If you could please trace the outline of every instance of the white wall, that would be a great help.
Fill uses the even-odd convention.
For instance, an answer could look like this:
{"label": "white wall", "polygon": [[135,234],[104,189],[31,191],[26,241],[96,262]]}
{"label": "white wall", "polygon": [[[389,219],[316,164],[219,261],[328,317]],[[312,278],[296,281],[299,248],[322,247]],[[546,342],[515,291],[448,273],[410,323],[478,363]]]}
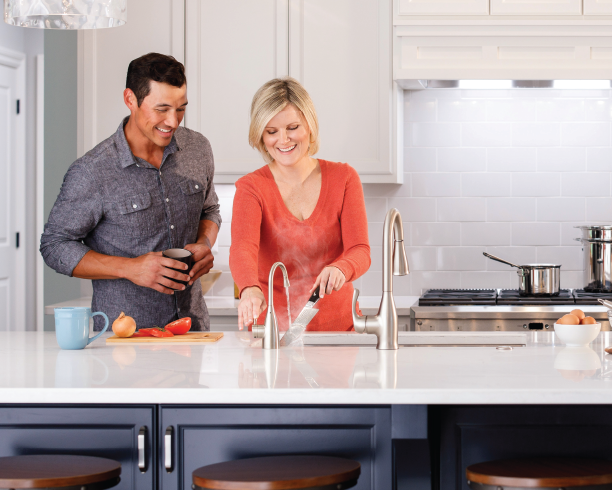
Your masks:
{"label": "white wall", "polygon": [[[520,263],[562,263],[561,288],[582,288],[582,247],[572,239],[580,235],[574,226],[582,224],[612,223],[611,171],[612,167],[612,94],[610,90],[433,90],[405,92],[405,177],[403,185],[364,184],[372,250],[372,268],[354,284],[365,295],[380,295],[382,283],[382,225],[387,208],[396,207],[402,214],[411,275],[394,279],[394,290],[397,295],[421,294],[423,288],[518,288],[517,274],[509,267],[484,258],[483,251]],[[233,295],[229,265],[230,225],[233,186],[218,186],[224,219],[214,268],[227,271],[208,295]]]}

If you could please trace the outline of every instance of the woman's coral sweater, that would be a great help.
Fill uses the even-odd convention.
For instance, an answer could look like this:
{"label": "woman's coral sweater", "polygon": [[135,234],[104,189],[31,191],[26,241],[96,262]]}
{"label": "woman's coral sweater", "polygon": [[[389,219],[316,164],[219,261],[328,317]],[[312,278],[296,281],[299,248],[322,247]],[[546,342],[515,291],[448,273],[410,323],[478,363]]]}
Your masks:
{"label": "woman's coral sweater", "polygon": [[[319,160],[321,171],[321,190],[315,209],[308,219],[301,221],[292,215],[285,205],[269,167],[265,166],[243,177],[236,182],[231,231],[230,266],[233,278],[241,292],[247,287],[256,286],[261,288],[268,303],[268,278],[270,269],[275,262],[280,261],[286,266],[290,283],[291,321],[295,319],[309,298],[309,292],[322,269],[330,264],[344,272],[346,283],[340,290],[326,296],[316,304],[319,312],[309,324],[307,331],[345,331],[353,328],[351,309],[353,289],[352,282],[366,272],[371,262],[366,213],[362,186],[357,172],[347,164]],[[281,270],[277,269],[274,279],[274,307],[280,331],[288,328],[287,300]],[[258,319],[260,325],[265,318],[265,311]]]}

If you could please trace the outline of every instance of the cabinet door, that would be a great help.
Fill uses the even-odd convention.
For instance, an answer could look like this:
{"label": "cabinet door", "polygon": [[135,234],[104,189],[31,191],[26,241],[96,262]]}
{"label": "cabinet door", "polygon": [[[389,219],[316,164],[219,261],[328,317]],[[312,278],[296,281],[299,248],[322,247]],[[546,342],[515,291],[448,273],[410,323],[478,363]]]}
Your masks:
{"label": "cabinet door", "polygon": [[582,0],[531,0],[527,1],[523,0],[491,0],[491,15],[582,15]]}
{"label": "cabinet door", "polygon": [[80,156],[114,133],[123,119],[130,114],[123,100],[127,70],[130,61],[150,52],[157,52],[173,56],[181,62],[184,62],[184,7],[183,0],[129,0],[128,22],[120,28],[79,31],[78,58],[79,93],[78,98],[78,152]]}
{"label": "cabinet door", "polygon": [[164,437],[169,426],[173,432],[171,467],[170,472],[165,466],[167,453],[160,454],[160,490],[191,490],[193,471],[201,466],[245,458],[287,454],[307,454],[332,455],[354,459],[361,463],[361,475],[355,490],[392,488],[391,421],[391,407],[361,408],[346,407],[332,408],[271,407],[267,408],[186,408],[161,406],[160,437]]}
{"label": "cabinet door", "polygon": [[356,169],[364,182],[400,182],[402,177],[393,148],[396,137],[392,121],[393,86],[391,64],[391,1],[386,0],[290,0],[289,47],[289,74],[303,84],[313,99],[319,119],[321,144],[318,157],[328,160],[348,163]]}
{"label": "cabinet door", "polygon": [[584,0],[583,10],[584,8],[584,15],[596,15],[600,14],[604,15],[608,15],[612,14],[612,0]]}
{"label": "cabinet door", "polygon": [[288,21],[287,0],[235,0],[229,1],[207,0],[186,0],[186,66],[188,81],[189,108],[186,112],[185,126],[202,133],[210,140],[215,158],[215,183],[233,183],[241,176],[253,171],[265,164],[260,154],[248,145],[249,113],[252,99],[259,86],[276,77],[288,76],[287,25]]}
{"label": "cabinet door", "polygon": [[398,15],[487,15],[489,12],[489,0],[399,0]]}
{"label": "cabinet door", "polygon": [[[115,488],[119,490],[151,490],[155,488],[155,454],[152,450],[155,445],[157,435],[153,425],[155,414],[154,407],[144,407],[140,406],[119,408],[111,407],[56,407],[6,406],[0,408],[0,457],[37,454],[66,454],[104,457],[119,461],[122,465],[121,482]],[[146,427],[145,446],[145,455],[146,469],[142,473],[138,466],[138,437],[141,427]]]}

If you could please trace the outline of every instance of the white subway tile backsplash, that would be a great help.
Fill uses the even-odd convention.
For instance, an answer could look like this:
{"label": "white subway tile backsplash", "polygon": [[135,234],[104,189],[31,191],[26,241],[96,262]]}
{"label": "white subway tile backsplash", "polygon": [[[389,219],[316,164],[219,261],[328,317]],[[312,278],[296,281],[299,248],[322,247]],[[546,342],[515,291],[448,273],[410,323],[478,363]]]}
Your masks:
{"label": "white subway tile backsplash", "polygon": [[588,121],[612,121],[612,101],[609,99],[600,98],[602,99],[585,99],[585,119]]}
{"label": "white subway tile backsplash", "polygon": [[[487,247],[486,252],[497,257],[508,261],[517,265],[522,265],[536,262],[536,247],[515,247],[504,246],[500,247]],[[515,275],[517,270],[507,265],[491,259],[487,259],[487,270],[492,271],[508,271]]]}
{"label": "white subway tile backsplash", "polygon": [[509,147],[511,148],[487,148],[487,157],[488,161],[487,168],[488,172],[535,172],[537,168],[537,148],[532,148]]}
{"label": "white subway tile backsplash", "polygon": [[536,108],[536,101],[533,99],[495,99],[487,101],[487,120],[494,122],[526,122],[535,121]]}
{"label": "white subway tile backsplash", "polygon": [[471,221],[482,222],[486,220],[486,198],[437,198],[437,221],[442,222],[456,221],[457,222],[466,222]]}
{"label": "white subway tile backsplash", "polygon": [[586,198],[586,220],[590,222],[597,222],[612,223],[612,198]]}
{"label": "white subway tile backsplash", "polygon": [[584,100],[579,99],[546,98],[548,99],[538,100],[536,106],[536,117],[538,121],[554,122],[567,121],[580,121],[584,120],[585,115]]}
{"label": "white subway tile backsplash", "polygon": [[438,270],[445,271],[471,271],[486,270],[485,258],[482,253],[485,251],[485,247],[442,247],[438,249]]}
{"label": "white subway tile backsplash", "polygon": [[556,245],[560,245],[560,225],[557,223],[512,223],[512,245],[519,246]]}
{"label": "white subway tile backsplash", "polygon": [[229,251],[230,247],[224,246],[219,246],[217,253],[214,254],[214,264],[213,268],[219,270],[226,271],[230,272],[229,263]]}
{"label": "white subway tile backsplash", "polygon": [[233,199],[236,190],[235,185],[231,184],[215,184],[215,192],[219,198],[225,197],[223,198],[229,198]]}
{"label": "white subway tile backsplash", "polygon": [[487,198],[487,221],[494,222],[516,222],[535,221],[536,217],[536,198],[505,198]]}
{"label": "white subway tile backsplash", "polygon": [[378,245],[378,244],[370,245],[371,252],[371,262],[370,271],[382,271],[382,258],[383,254],[382,251],[383,249],[382,244]]}
{"label": "white subway tile backsplash", "polygon": [[365,296],[380,296],[382,291],[382,272],[379,271],[369,270],[361,277],[361,284],[360,295]]}
{"label": "white subway tile backsplash", "polygon": [[584,288],[585,285],[582,271],[566,271],[562,269],[560,279],[560,287],[564,289],[570,288],[575,289]]}
{"label": "white subway tile backsplash", "polygon": [[496,173],[466,173],[461,175],[461,195],[468,197],[508,196],[511,196],[511,181],[510,174]]}
{"label": "white subway tile backsplash", "polygon": [[437,270],[437,249],[434,247],[411,247],[405,246],[405,249],[408,260],[410,271],[429,270]]}
{"label": "white subway tile backsplash", "polygon": [[584,197],[605,197],[610,196],[610,173],[599,173],[589,172],[587,173],[565,173],[561,174],[561,196]]}
{"label": "white subway tile backsplash", "polygon": [[461,289],[495,289],[502,288],[506,289],[511,287],[511,273],[507,272],[477,271],[473,272],[461,272]]}
{"label": "white subway tile backsplash", "polygon": [[541,198],[537,199],[537,221],[562,222],[569,222],[585,220],[585,208],[586,200],[583,198],[568,198],[570,197],[556,198]]}
{"label": "white subway tile backsplash", "polygon": [[586,149],[573,147],[552,147],[548,148],[538,148],[538,161],[537,168],[539,172],[583,172],[586,168]]}
{"label": "white subway tile backsplash", "polygon": [[388,208],[396,208],[399,210],[403,220],[411,222],[431,222],[436,221],[436,199],[432,198],[389,198]]}
{"label": "white subway tile backsplash", "polygon": [[216,244],[219,246],[229,247],[231,244],[231,223],[223,223],[219,231]]}
{"label": "white subway tile backsplash", "polygon": [[438,246],[461,245],[460,237],[461,225],[458,223],[412,223],[411,228],[412,240],[411,244],[414,246]]}
{"label": "white subway tile backsplash", "polygon": [[542,122],[540,123],[513,123],[512,128],[512,141],[514,146],[538,147],[543,146],[560,146],[560,127],[559,123],[548,123]]}
{"label": "white subway tile backsplash", "polygon": [[477,246],[500,245],[506,245],[511,243],[511,238],[512,228],[510,223],[461,223],[461,246]]}
{"label": "white subway tile backsplash", "polygon": [[608,147],[597,147],[595,148],[587,148],[587,171],[594,172],[612,172],[612,148]]}
{"label": "white subway tile backsplash", "polygon": [[461,125],[458,123],[412,123],[412,146],[437,147],[448,147],[461,146]]}
{"label": "white subway tile backsplash", "polygon": [[438,101],[438,121],[443,122],[465,122],[486,121],[486,101],[465,99],[455,99],[443,98]]}
{"label": "white subway tile backsplash", "polygon": [[[485,123],[465,123],[461,124],[461,146],[468,147],[488,147],[511,146],[512,142],[512,125],[508,123],[497,123],[487,122]],[[455,146],[453,145],[443,145],[446,146]]]}
{"label": "white subway tile backsplash", "polygon": [[387,210],[387,198],[380,198],[364,197],[368,222],[384,222]]}
{"label": "white subway tile backsplash", "polygon": [[560,196],[560,184],[561,180],[559,174],[551,173],[511,173],[512,185],[512,195],[517,197]]}
{"label": "white subway tile backsplash", "polygon": [[[420,147],[410,147],[408,148],[404,148],[404,158],[405,162],[404,169],[405,172],[436,172],[437,168],[437,153],[436,148]],[[407,184],[405,180],[404,185]]]}
{"label": "white subway tile backsplash", "polygon": [[416,173],[412,175],[412,195],[416,197],[449,197],[461,195],[461,174],[455,173]]}
{"label": "white subway tile backsplash", "polygon": [[438,148],[438,172],[482,172],[486,171],[487,163],[487,154],[485,148]]}
{"label": "white subway tile backsplash", "polygon": [[412,285],[411,289],[413,295],[421,295],[426,289],[438,289],[461,288],[461,272],[445,272],[423,271],[415,271],[410,274]]}
{"label": "white subway tile backsplash", "polygon": [[575,227],[583,225],[586,223],[583,220],[582,222],[564,223],[560,223],[561,229],[561,246],[571,246],[580,247],[582,246],[580,242],[575,241],[575,238],[581,237],[581,231]]}
{"label": "white subway tile backsplash", "polygon": [[408,173],[404,175],[404,184],[363,184],[364,197],[381,197],[379,198],[397,196],[406,197],[410,197],[410,183],[412,178],[412,174]]}
{"label": "white subway tile backsplash", "polygon": [[407,122],[432,122],[436,121],[437,106],[438,102],[436,98],[419,98],[410,97],[405,98],[404,109],[404,120]]}
{"label": "white subway tile backsplash", "polygon": [[574,247],[537,247],[537,263],[554,264],[562,266],[562,270],[566,271],[570,270],[578,271],[582,271],[583,266],[582,262],[583,256],[581,249]]}
{"label": "white subway tile backsplash", "polygon": [[563,123],[561,126],[561,141],[564,146],[609,146],[611,142],[610,137],[610,123],[598,122],[582,122],[580,123]]}

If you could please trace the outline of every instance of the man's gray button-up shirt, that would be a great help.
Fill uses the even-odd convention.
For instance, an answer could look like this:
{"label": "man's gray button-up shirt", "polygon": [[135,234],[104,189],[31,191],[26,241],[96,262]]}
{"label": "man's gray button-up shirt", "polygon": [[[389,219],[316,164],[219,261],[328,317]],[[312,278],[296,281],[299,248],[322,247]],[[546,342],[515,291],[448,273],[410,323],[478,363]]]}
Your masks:
{"label": "man's gray button-up shirt", "polygon": [[[124,134],[125,118],[115,133],[71,165],[65,176],[60,193],[51,211],[41,239],[40,250],[46,263],[57,272],[71,276],[75,267],[90,249],[105,255],[133,258],[149,252],[183,247],[196,241],[200,220],[210,220],[221,226],[218,199],[213,186],[214,164],[210,143],[203,135],[182,127],[178,128],[169,144],[165,149],[160,170],[133,155]],[[168,295],[140,286],[123,279],[93,281],[92,311],[101,311],[107,314],[111,322],[123,311],[134,318],[139,328],[162,326],[180,317],[188,316],[192,317],[192,330],[209,330],[210,323],[199,280],[185,290]],[[100,316],[95,316],[95,329],[100,330],[104,323]]]}

